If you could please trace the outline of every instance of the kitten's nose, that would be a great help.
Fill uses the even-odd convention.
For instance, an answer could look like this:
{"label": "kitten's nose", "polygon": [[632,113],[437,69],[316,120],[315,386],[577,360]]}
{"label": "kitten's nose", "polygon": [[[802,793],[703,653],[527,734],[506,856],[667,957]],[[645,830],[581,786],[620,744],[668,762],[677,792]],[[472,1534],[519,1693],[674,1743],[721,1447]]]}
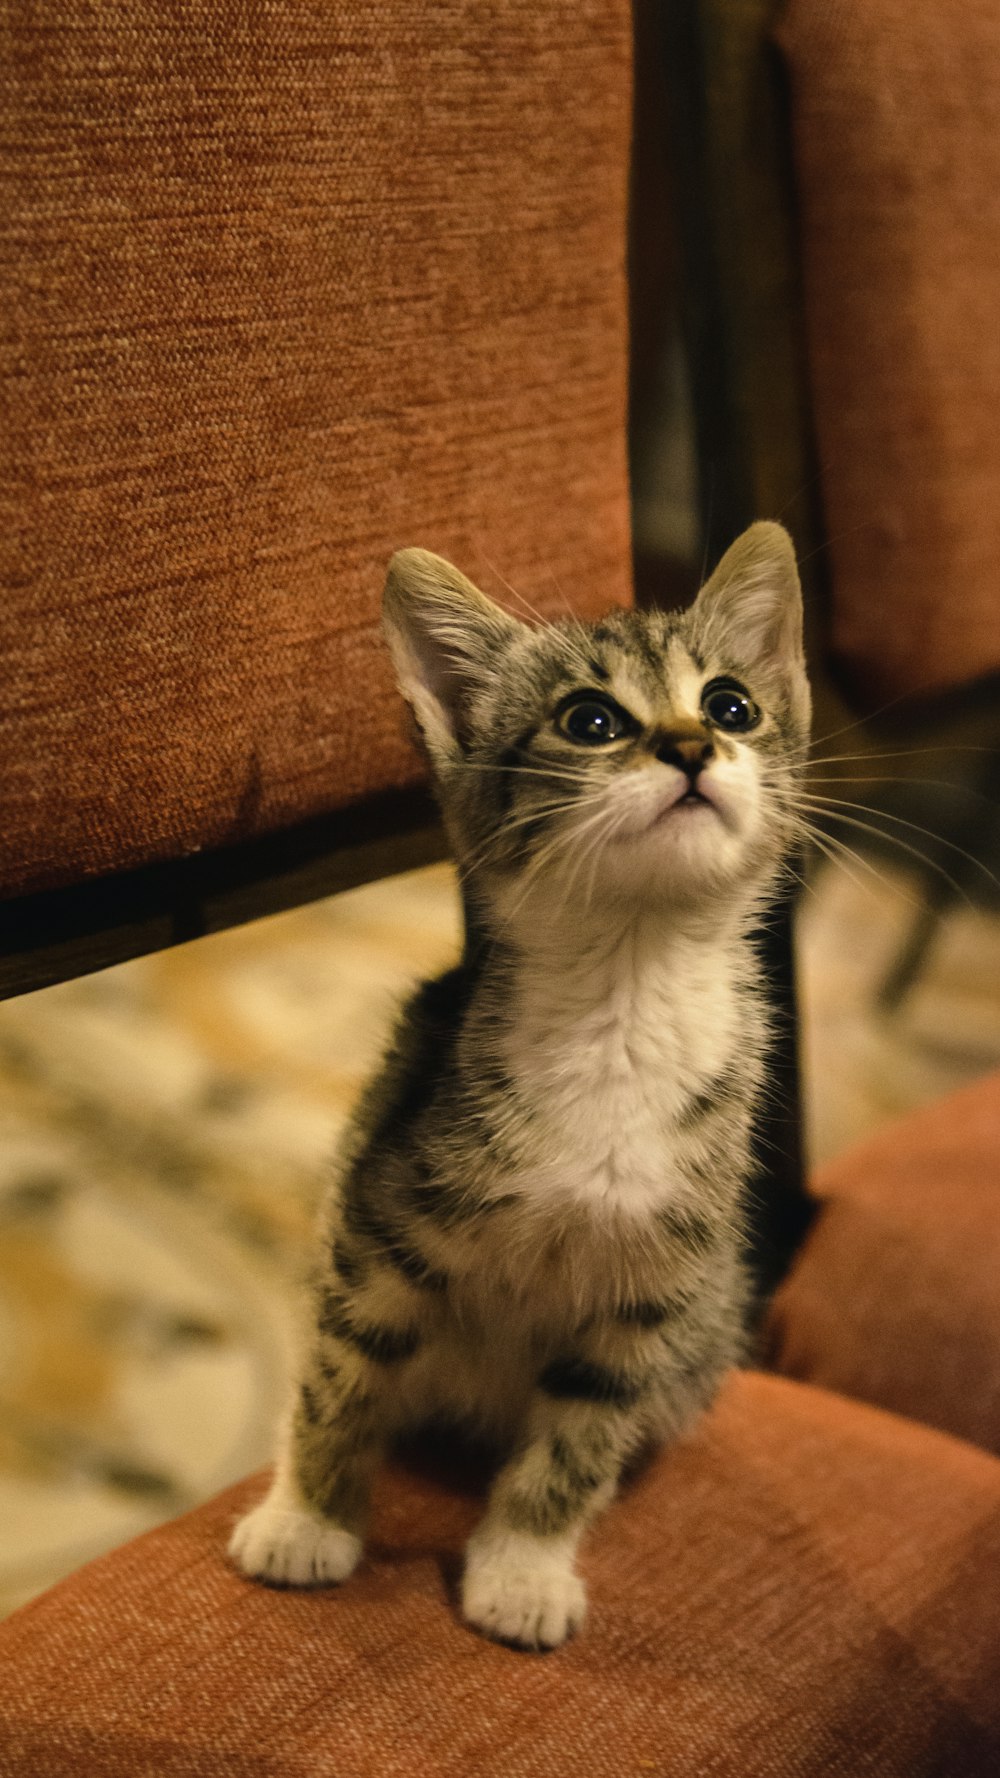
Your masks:
{"label": "kitten's nose", "polygon": [[711,736],[700,729],[696,732],[669,732],[661,735],[655,751],[655,756],[660,762],[672,765],[686,774],[692,783],[714,754],[714,745]]}

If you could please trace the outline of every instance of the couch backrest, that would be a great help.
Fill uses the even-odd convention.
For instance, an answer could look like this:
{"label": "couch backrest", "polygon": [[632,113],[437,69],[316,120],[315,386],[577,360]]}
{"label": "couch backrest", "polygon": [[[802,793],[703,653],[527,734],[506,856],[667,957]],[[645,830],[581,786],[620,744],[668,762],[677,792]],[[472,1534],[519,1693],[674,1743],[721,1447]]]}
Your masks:
{"label": "couch backrest", "polygon": [[789,70],[813,410],[831,565],[832,643],[841,666],[869,703],[961,683],[1000,667],[1000,11],[993,0],[965,0],[961,6],[916,0],[790,0],[778,33]]}
{"label": "couch backrest", "polygon": [[419,773],[378,631],[384,563],[395,546],[417,542],[448,555],[496,594],[506,580],[536,606],[591,611],[630,597],[625,442],[624,242],[629,120],[629,14],[624,0],[415,3],[240,6],[197,0],[180,11],[152,0],[69,9],[48,0],[10,15],[1,82],[9,194],[0,208],[2,299],[3,696],[0,705],[0,897],[10,897],[254,837],[415,781]]}

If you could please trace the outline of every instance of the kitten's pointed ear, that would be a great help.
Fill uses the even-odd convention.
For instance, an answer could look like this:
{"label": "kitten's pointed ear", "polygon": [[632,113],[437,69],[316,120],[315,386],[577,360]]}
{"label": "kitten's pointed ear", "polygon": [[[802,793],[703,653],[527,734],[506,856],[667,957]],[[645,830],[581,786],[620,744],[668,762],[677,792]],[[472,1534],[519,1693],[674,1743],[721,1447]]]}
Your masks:
{"label": "kitten's pointed ear", "polygon": [[383,625],[403,693],[411,705],[433,758],[441,762],[457,757],[469,740],[470,707],[475,694],[489,679],[499,653],[524,627],[497,606],[444,559],[418,548],[397,551],[390,562],[383,599]]}
{"label": "kitten's pointed ear", "polygon": [[730,547],[699,594],[692,612],[705,651],[717,648],[764,679],[779,682],[800,713],[808,721],[808,689],[805,677],[802,595],[792,541],[783,525],[763,520],[750,526]]}

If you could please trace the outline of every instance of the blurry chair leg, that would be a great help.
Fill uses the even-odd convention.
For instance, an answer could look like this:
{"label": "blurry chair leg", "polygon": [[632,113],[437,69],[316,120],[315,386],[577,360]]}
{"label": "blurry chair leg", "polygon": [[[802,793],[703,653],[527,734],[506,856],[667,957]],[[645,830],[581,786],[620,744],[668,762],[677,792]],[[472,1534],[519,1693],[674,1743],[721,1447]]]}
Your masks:
{"label": "blurry chair leg", "polygon": [[[968,905],[981,904],[987,883],[1000,887],[980,856],[996,829],[995,813],[1000,777],[997,761],[991,753],[967,790],[970,796],[966,811],[951,833],[940,836],[941,844],[929,855],[923,890],[924,901],[903,944],[876,991],[875,1002],[881,1012],[891,1014],[897,1012],[917,980],[944,915],[960,900]],[[983,816],[987,810],[995,818],[991,821]]]}
{"label": "blurry chair leg", "polygon": [[938,879],[927,886],[924,903],[919,909],[907,936],[876,991],[875,1004],[882,1013],[891,1014],[897,1012],[916,981],[945,912],[954,900],[954,893],[943,879]]}

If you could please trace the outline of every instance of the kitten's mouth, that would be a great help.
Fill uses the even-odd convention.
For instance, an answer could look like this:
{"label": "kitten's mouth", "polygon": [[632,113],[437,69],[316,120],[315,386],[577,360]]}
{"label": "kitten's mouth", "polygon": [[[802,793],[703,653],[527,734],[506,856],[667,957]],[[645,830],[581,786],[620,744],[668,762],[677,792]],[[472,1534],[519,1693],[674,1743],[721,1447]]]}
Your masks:
{"label": "kitten's mouth", "polygon": [[689,784],[687,788],[672,798],[661,807],[654,818],[653,826],[658,824],[676,812],[698,809],[707,809],[716,814],[721,813],[715,799],[694,785]]}
{"label": "kitten's mouth", "polygon": [[724,795],[720,795],[717,786],[700,781],[696,784],[689,783],[660,805],[646,829],[650,832],[676,825],[678,831],[702,829],[710,814],[729,833],[738,831],[738,825]]}

